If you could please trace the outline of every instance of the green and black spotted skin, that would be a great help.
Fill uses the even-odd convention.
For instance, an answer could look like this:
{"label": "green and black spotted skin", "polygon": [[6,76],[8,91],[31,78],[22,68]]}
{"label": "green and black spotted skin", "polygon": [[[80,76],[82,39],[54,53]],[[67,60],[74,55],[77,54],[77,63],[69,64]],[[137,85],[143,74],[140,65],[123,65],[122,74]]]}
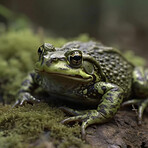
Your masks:
{"label": "green and black spotted skin", "polygon": [[[83,112],[74,110],[66,107],[60,108],[64,111],[74,115],[73,117],[70,117],[62,121],[62,123],[66,123],[74,121],[81,121],[82,123],[81,130],[83,139],[85,136],[85,128],[90,125],[96,123],[103,123],[114,117],[114,116],[120,107],[124,98],[128,99],[133,93],[135,98],[147,98],[148,95],[148,70],[143,70],[143,68],[135,67],[123,57],[119,50],[111,47],[106,47],[100,43],[91,41],[89,42],[82,42],[74,41],[66,44],[60,48],[55,48],[52,44],[46,43],[39,47],[38,52],[39,58],[35,65],[35,72],[29,74],[23,83],[19,93],[18,99],[15,105],[22,105],[26,101],[33,102],[38,100],[31,95],[31,91],[37,87],[35,86],[40,86],[47,91],[51,95],[59,97],[57,98],[67,99],[78,103],[80,102],[84,104],[94,104],[98,106],[98,107],[92,110],[83,111]],[[139,110],[139,116],[138,121],[141,122],[143,110],[147,106],[148,102],[147,99]],[[137,100],[131,100],[125,104],[130,104],[137,103]]]}
{"label": "green and black spotted skin", "polygon": [[[133,65],[126,60],[120,52],[120,51],[114,48],[110,47],[106,47],[101,44],[102,43],[90,42],[85,43],[77,42],[71,42],[63,46],[62,50],[76,48],[80,50],[85,54],[90,56],[94,58],[98,63],[99,64],[104,76],[105,76],[105,80],[100,80],[102,81],[112,83],[117,85],[121,87],[124,91],[126,97],[130,95],[131,91],[132,81],[132,74],[134,67]],[[97,71],[97,67],[95,70]],[[94,77],[95,79],[95,74]],[[94,65],[95,67],[95,64]],[[99,76],[99,73],[98,74]]]}

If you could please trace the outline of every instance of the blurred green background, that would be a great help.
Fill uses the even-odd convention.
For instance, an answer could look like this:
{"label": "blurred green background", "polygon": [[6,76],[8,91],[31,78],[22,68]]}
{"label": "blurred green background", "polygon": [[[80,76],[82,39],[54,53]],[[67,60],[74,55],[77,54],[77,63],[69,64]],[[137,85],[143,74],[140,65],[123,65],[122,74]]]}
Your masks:
{"label": "blurred green background", "polygon": [[80,35],[78,34],[86,33],[100,41],[109,46],[115,46],[124,49],[129,49],[136,50],[136,54],[144,56],[147,59],[148,51],[147,49],[148,45],[148,1],[146,0],[110,0],[48,0],[13,0],[0,0],[0,4],[13,12],[13,16],[9,11],[4,13],[0,6],[0,24],[4,23],[7,27],[13,24],[13,27],[18,28],[26,25],[26,21],[31,23],[32,28],[36,31],[44,32],[46,34],[51,36],[70,37],[74,37]]}

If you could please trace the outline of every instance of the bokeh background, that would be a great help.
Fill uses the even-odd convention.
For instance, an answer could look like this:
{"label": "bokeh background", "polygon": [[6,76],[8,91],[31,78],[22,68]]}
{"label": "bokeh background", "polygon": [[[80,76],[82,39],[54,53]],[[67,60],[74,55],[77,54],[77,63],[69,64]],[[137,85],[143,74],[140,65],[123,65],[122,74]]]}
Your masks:
{"label": "bokeh background", "polygon": [[148,1],[146,0],[109,0],[46,0],[0,0],[0,19],[1,27],[4,22],[6,30],[10,24],[16,27],[24,27],[29,22],[34,30],[38,29],[43,30],[47,35],[54,36],[66,37],[66,38],[78,36],[79,34],[86,33],[98,40],[109,46],[115,46],[124,49],[128,49],[135,50],[137,54],[145,57],[146,59],[148,56],[148,49],[147,51],[148,43]]}
{"label": "bokeh background", "polygon": [[146,0],[110,0],[63,0],[62,1],[58,0],[25,0],[1,0],[0,4],[13,12],[13,15],[8,13],[8,14],[2,12],[2,7],[0,13],[0,22],[8,26],[11,23],[15,24],[16,19],[22,17],[26,21],[30,21],[32,24],[34,29],[43,28],[47,34],[54,36],[73,37],[77,36],[82,33],[86,33],[107,45],[112,46],[119,46],[119,48],[136,50],[136,53],[143,56],[147,59],[148,51],[147,49],[148,45],[148,1]]}

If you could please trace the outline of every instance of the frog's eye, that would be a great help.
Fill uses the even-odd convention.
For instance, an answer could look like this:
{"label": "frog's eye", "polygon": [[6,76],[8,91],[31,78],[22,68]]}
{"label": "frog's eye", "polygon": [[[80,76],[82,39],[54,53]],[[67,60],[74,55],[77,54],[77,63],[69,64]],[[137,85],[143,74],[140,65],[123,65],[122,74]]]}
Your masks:
{"label": "frog's eye", "polygon": [[70,54],[68,59],[71,66],[74,67],[80,67],[82,63],[82,53],[77,51],[75,51]]}

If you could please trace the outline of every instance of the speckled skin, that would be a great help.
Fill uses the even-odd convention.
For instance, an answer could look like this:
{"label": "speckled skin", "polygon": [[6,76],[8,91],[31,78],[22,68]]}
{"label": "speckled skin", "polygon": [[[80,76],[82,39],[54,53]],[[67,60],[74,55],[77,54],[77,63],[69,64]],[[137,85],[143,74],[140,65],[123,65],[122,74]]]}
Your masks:
{"label": "speckled skin", "polygon": [[148,104],[148,99],[146,99],[148,95],[148,70],[144,70],[141,68],[135,67],[125,59],[122,55],[119,50],[110,47],[106,47],[99,43],[94,42],[90,41],[85,43],[79,42],[70,42],[66,44],[60,48],[55,48],[50,44],[46,43],[40,47],[38,51],[39,55],[39,60],[35,66],[35,72],[31,73],[25,80],[22,84],[22,87],[19,92],[19,98],[14,106],[18,105],[22,105],[24,101],[33,102],[35,101],[40,102],[36,99],[29,93],[38,86],[42,87],[51,94],[66,99],[87,104],[98,104],[97,109],[84,111],[78,111],[65,107],[61,107],[62,110],[75,116],[70,117],[62,121],[63,124],[73,121],[78,121],[82,122],[81,130],[82,134],[82,138],[85,139],[85,131],[86,127],[92,124],[98,123],[102,123],[106,122],[114,116],[120,107],[123,99],[129,99],[131,95],[138,99],[134,100],[130,100],[124,103],[123,102],[123,106],[132,104],[141,103],[138,112],[138,123],[141,124],[142,116],[144,110]]}

